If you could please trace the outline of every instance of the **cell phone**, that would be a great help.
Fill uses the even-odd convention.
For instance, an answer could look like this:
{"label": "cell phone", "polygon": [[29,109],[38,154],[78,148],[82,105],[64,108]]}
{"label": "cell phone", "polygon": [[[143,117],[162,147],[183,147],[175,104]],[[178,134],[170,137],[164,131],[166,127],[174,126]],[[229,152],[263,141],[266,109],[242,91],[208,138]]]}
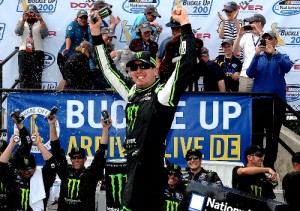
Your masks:
{"label": "cell phone", "polygon": [[105,123],[106,124],[110,124],[109,119],[109,115],[107,111],[108,110],[102,110],[101,113],[103,119]]}
{"label": "cell phone", "polygon": [[244,28],[245,31],[249,31],[253,30],[253,27],[250,25],[245,25]]}
{"label": "cell phone", "polygon": [[265,39],[261,39],[259,45],[260,46],[266,46],[266,40]]}
{"label": "cell phone", "polygon": [[59,109],[55,106],[51,108],[50,113],[48,117],[48,119],[52,120],[54,115],[57,113],[58,110]]}

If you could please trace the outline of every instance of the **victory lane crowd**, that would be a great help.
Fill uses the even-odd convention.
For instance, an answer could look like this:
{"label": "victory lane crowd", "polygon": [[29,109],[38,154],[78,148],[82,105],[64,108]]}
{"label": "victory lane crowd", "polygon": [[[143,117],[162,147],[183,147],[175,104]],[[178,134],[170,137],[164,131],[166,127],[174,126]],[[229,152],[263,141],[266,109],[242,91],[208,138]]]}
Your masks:
{"label": "victory lane crowd", "polygon": [[[137,52],[128,57],[125,63],[125,72],[120,70],[123,66],[119,63],[117,68],[114,59],[117,53],[110,49],[110,43],[114,35],[113,29],[120,22],[119,18],[112,18],[110,27],[101,29],[102,21],[99,11],[108,6],[104,1],[97,1],[92,11],[96,18],[87,25],[88,12],[80,10],[75,21],[68,26],[66,40],[58,54],[58,62],[63,78],[61,87],[75,89],[87,89],[93,87],[96,83],[114,88],[127,103],[126,110],[126,135],[124,146],[127,163],[126,171],[127,179],[122,197],[120,210],[127,211],[167,210],[167,201],[176,201],[174,210],[187,210],[187,203],[182,194],[189,180],[203,180],[214,183],[220,187],[222,183],[216,172],[208,171],[201,167],[202,153],[197,149],[189,149],[185,156],[189,171],[183,176],[179,165],[164,162],[165,147],[164,142],[169,131],[180,97],[188,89],[195,91],[200,69],[212,70],[204,78],[205,91],[212,91],[209,86],[224,92],[230,86],[221,79],[214,80],[221,73],[231,77],[233,90],[243,87],[245,91],[274,92],[285,100],[285,94],[281,89],[285,87],[284,74],[290,70],[292,64],[288,57],[275,50],[278,37],[272,32],[264,33],[262,29],[266,21],[264,16],[258,14],[247,19],[250,29],[240,26],[237,19],[238,10],[236,2],[229,2],[224,10],[229,20],[225,20],[219,13],[220,22],[219,33],[224,39],[221,46],[224,51],[223,59],[213,63],[209,58],[209,50],[203,46],[203,41],[194,37],[191,24],[184,8],[177,8],[172,11],[169,26],[172,30],[171,42],[165,42],[161,57],[156,58],[158,47],[153,41],[161,29],[154,21],[160,15],[151,4],[137,19],[132,30],[139,37],[132,40],[134,44],[129,46],[130,50],[135,48]],[[51,146],[51,151],[46,150],[37,133],[30,135],[15,111],[11,117],[19,130],[20,140],[15,141],[15,134],[10,138],[9,143],[1,142],[0,173],[1,189],[0,208],[6,210],[44,210],[49,196],[49,190],[57,175],[61,180],[58,210],[95,210],[95,191],[97,183],[103,177],[106,160],[108,133],[112,120],[107,123],[102,121],[102,136],[99,147],[90,166],[85,169],[86,154],[83,148],[73,148],[69,154],[72,165],[67,164],[65,153],[61,146],[55,129],[56,115],[48,115]],[[277,154],[277,142],[274,137],[272,143],[267,141],[266,150],[262,146],[263,141],[257,140],[244,151],[246,162],[245,167],[236,167],[233,171],[232,187],[260,197],[275,198],[273,189],[277,184],[277,174],[274,168]],[[41,42],[47,30],[44,22],[34,5],[28,5],[25,12],[16,29],[16,33],[22,37],[23,55],[19,53],[20,79],[30,83],[26,74],[35,75],[39,65],[32,63],[33,67],[26,70],[26,63],[34,62],[32,54],[38,53]],[[30,154],[32,144],[37,146],[46,162],[41,170],[37,169],[34,156]],[[291,184],[287,182],[282,185],[286,189],[287,202],[292,205],[296,200],[292,197],[296,182]],[[32,80],[33,86],[20,84],[20,88],[37,88],[42,82],[38,80]],[[226,37],[229,31],[225,26],[236,27],[231,35],[237,34],[234,39]],[[299,153],[295,153],[292,161],[294,166],[299,162]],[[239,61],[232,53],[243,56],[243,64],[235,64]],[[241,75],[231,71],[239,66],[242,66]],[[90,73],[94,65],[94,76],[98,76],[97,82]],[[174,31],[181,31],[176,36]],[[290,181],[294,175],[285,180]],[[260,128],[267,127],[264,123]],[[281,127],[282,121],[277,122]],[[19,143],[16,151],[12,153]],[[243,75],[243,70],[248,73]],[[150,168],[152,173],[147,173]],[[228,71],[222,71],[221,67]],[[253,186],[258,187],[254,191]]]}

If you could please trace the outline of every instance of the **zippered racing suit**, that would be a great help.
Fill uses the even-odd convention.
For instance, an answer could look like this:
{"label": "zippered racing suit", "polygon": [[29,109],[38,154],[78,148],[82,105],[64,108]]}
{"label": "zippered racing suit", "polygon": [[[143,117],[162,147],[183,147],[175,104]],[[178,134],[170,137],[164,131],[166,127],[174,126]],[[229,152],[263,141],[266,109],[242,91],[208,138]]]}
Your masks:
{"label": "zippered racing suit", "polygon": [[101,36],[94,36],[93,41],[99,65],[105,77],[108,81],[127,103],[126,110],[126,138],[124,143],[125,155],[127,158],[127,175],[128,179],[123,194],[121,210],[132,210],[136,211],[159,210],[163,202],[163,193],[167,183],[167,176],[164,167],[165,141],[171,126],[179,99],[186,89],[191,80],[192,69],[196,63],[196,45],[194,36],[189,23],[181,27],[182,32],[181,45],[180,49],[181,55],[171,76],[168,80],[166,84],[160,84],[159,78],[150,86],[143,89],[139,88],[131,82],[123,80],[121,74],[116,68],[108,54]]}

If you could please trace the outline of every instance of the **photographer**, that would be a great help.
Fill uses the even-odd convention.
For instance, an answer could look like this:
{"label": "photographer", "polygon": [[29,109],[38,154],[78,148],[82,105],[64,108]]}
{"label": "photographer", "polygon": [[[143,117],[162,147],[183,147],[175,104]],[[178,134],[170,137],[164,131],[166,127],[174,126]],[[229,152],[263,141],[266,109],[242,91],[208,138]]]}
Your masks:
{"label": "photographer", "polygon": [[246,25],[239,28],[237,37],[233,45],[233,49],[232,50],[234,54],[234,55],[238,56],[242,50],[244,61],[242,67],[242,68],[239,79],[239,92],[251,92],[252,85],[253,83],[253,79],[248,78],[246,72],[248,68],[255,53],[255,50],[259,42],[260,38],[260,36],[263,32],[263,28],[266,23],[266,20],[264,16],[260,14],[256,14],[249,18],[246,18],[243,20],[250,23]]}
{"label": "photographer", "polygon": [[19,72],[20,88],[42,88],[41,80],[44,63],[44,56],[43,39],[48,36],[48,30],[46,24],[43,19],[36,6],[30,3],[26,8],[25,12],[23,13],[23,17],[19,20],[15,30],[16,35],[21,37],[18,56]]}
{"label": "photographer", "polygon": [[[259,92],[276,93],[282,100],[286,101],[286,89],[285,74],[289,72],[292,66],[292,62],[286,54],[282,54],[275,49],[275,47],[278,41],[275,33],[271,31],[262,35],[263,41],[261,41],[256,49],[255,55],[247,71],[248,78],[254,78],[254,84],[253,82],[252,92]],[[285,117],[285,106],[279,100],[274,107],[273,103],[273,99],[264,97],[263,99],[253,100],[253,133],[258,134],[253,139],[252,144],[258,145],[262,147],[264,136],[259,134],[264,134],[265,129],[267,134],[266,138],[266,157],[264,161],[264,166],[274,168],[274,164],[277,158],[279,136],[281,127]]]}

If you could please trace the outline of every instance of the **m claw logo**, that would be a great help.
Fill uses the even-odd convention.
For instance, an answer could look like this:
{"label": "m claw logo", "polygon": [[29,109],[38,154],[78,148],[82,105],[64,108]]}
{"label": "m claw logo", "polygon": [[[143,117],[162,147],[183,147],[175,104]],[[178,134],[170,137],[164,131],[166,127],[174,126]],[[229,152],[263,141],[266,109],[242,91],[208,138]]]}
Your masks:
{"label": "m claw logo", "polygon": [[77,198],[79,194],[81,180],[79,179],[70,179],[69,177],[68,182],[68,196],[70,199]]}
{"label": "m claw logo", "polygon": [[123,187],[125,183],[126,181],[127,183],[127,175],[122,174],[120,173],[121,174],[116,174],[108,175],[111,181],[111,194],[114,202],[117,203],[121,204],[122,200],[122,195]]}

